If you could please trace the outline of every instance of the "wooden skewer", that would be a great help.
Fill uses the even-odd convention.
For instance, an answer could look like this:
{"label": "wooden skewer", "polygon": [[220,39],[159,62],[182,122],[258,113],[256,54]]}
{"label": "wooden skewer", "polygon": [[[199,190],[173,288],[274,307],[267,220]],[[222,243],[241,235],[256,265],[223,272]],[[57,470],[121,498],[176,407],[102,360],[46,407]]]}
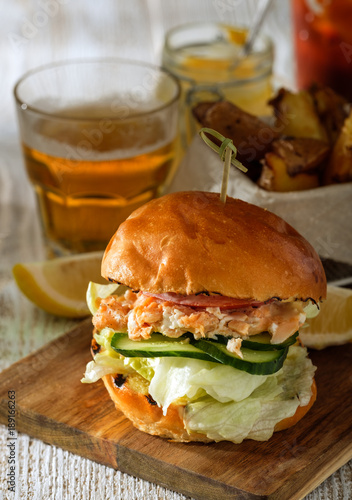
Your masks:
{"label": "wooden skewer", "polygon": [[226,147],[225,152],[225,159],[224,164],[222,181],[220,198],[223,203],[227,202],[226,201],[229,177],[231,163],[232,151],[230,147]]}
{"label": "wooden skewer", "polygon": [[[243,172],[247,172],[248,169],[242,165],[242,163],[235,158],[237,153],[237,148],[233,145],[233,141],[214,130],[209,128],[202,128],[199,133],[204,142],[212,149],[219,154],[220,158],[224,161],[224,164],[222,182],[220,197],[221,201],[225,204],[226,200],[229,177],[231,163]],[[212,141],[206,134],[210,134],[222,142],[220,147]]]}

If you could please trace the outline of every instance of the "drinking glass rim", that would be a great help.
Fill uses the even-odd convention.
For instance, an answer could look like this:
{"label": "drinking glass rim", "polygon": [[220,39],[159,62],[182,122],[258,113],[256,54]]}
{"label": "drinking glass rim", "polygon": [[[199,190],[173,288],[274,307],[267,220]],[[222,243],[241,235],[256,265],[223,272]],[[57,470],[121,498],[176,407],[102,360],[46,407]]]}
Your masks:
{"label": "drinking glass rim", "polygon": [[[178,53],[179,48],[173,48],[170,40],[177,32],[181,32],[183,30],[189,30],[195,27],[198,28],[210,26],[208,27],[212,27],[224,28],[247,29],[248,31],[248,26],[242,25],[233,25],[225,23],[219,22],[206,21],[204,22],[195,22],[183,23],[179,25],[175,26],[168,30],[165,36],[164,48],[168,53],[172,53],[178,57],[177,51]],[[263,49],[259,50],[252,49],[250,56],[251,55],[255,56],[259,55],[270,54],[273,49],[273,43],[270,37],[263,33],[258,34],[258,39],[260,39],[264,42],[265,46]],[[180,56],[181,58],[184,56]]]}
{"label": "drinking glass rim", "polygon": [[[133,118],[143,117],[163,110],[175,103],[180,98],[181,92],[181,86],[178,78],[165,68],[149,63],[141,61],[122,58],[80,58],[64,60],[45,64],[34,68],[24,73],[15,83],[13,92],[16,104],[20,106],[25,105],[25,110],[28,110],[39,115],[67,121],[82,121],[82,117],[62,115],[44,111],[34,106],[23,101],[19,95],[19,86],[28,78],[43,71],[58,67],[73,65],[87,64],[116,63],[142,67],[163,73],[174,82],[176,89],[176,93],[171,99],[154,109],[134,114]],[[120,121],[127,120],[124,118],[118,118],[102,116],[98,117],[94,116],[84,116],[85,120],[101,122],[101,120]]]}

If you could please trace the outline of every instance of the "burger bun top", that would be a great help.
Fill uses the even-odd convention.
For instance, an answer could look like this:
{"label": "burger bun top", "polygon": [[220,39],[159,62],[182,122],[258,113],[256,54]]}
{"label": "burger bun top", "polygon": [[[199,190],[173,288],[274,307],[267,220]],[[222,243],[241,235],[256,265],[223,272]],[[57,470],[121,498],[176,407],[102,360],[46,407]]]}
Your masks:
{"label": "burger bun top", "polygon": [[310,244],[294,229],[278,216],[262,208],[228,196],[224,204],[217,193],[192,191],[173,193],[151,201],[134,211],[126,221],[122,223],[106,248],[102,263],[102,275],[108,280],[126,285],[132,289],[158,294],[172,292],[185,295],[204,293],[218,294],[229,297],[265,301],[273,297],[282,299],[303,300],[311,299],[318,302],[326,296],[326,278],[319,256]]}

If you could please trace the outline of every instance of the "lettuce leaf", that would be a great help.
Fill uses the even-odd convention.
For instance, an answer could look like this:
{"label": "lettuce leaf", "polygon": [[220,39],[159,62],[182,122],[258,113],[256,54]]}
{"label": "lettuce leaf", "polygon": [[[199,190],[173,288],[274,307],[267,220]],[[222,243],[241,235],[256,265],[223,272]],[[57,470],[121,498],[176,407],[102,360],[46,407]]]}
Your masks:
{"label": "lettuce leaf", "polygon": [[148,381],[150,381],[154,378],[155,370],[159,363],[162,358],[147,358],[137,357],[129,358],[125,357],[124,360],[125,365],[132,368]]}
{"label": "lettuce leaf", "polygon": [[176,399],[183,397],[190,399],[194,398],[197,393],[201,392],[206,393],[221,403],[232,401],[240,401],[246,398],[258,387],[266,381],[267,376],[252,375],[246,372],[236,369],[232,367],[195,359],[190,359],[171,357],[159,358],[160,362],[155,367],[155,372],[150,384],[149,391],[154,400],[163,408],[163,413],[166,414],[168,406]]}
{"label": "lettuce leaf", "polygon": [[120,373],[125,374],[132,372],[131,368],[125,366],[124,361],[121,357],[119,358],[113,358],[105,351],[95,355],[94,359],[87,364],[84,376],[81,380],[82,383],[93,383],[97,381],[104,376],[110,374]]}
{"label": "lettuce leaf", "polygon": [[315,369],[307,355],[306,349],[299,346],[291,346],[287,358],[281,370],[275,374],[267,377],[264,383],[256,388],[249,397],[240,401],[234,401],[222,404],[215,399],[209,397],[188,403],[185,409],[185,423],[188,430],[206,434],[209,438],[217,441],[228,440],[239,443],[248,438],[261,441],[267,440],[272,436],[276,424],[282,420],[292,416],[300,405],[304,406],[309,402],[311,395],[311,387]]}
{"label": "lettuce leaf", "polygon": [[192,359],[172,357],[168,358],[159,358],[160,362],[155,367],[155,372],[149,387],[149,393],[163,410],[164,416],[170,404],[175,400],[185,397],[189,399],[194,398],[197,394],[199,388],[199,384],[192,384],[192,376],[198,371],[202,369],[204,365],[217,365],[215,363]]}
{"label": "lettuce leaf", "polygon": [[307,349],[299,346],[291,346],[289,350],[288,355],[281,370],[277,372],[278,378],[278,383],[283,387],[283,399],[289,399],[297,397],[300,403],[300,406],[306,406],[310,400],[311,396],[311,386],[316,368],[307,356]]}
{"label": "lettuce leaf", "polygon": [[133,372],[132,367],[125,363],[125,358],[111,348],[111,339],[115,331],[109,328],[105,328],[99,333],[95,333],[94,337],[97,342],[102,348],[102,350],[94,356],[94,360],[89,362],[87,364],[84,376],[81,380],[82,383],[94,383],[104,376],[108,374],[120,373],[125,374]]}
{"label": "lettuce leaf", "polygon": [[115,332],[113,329],[107,327],[103,329],[98,333],[94,333],[94,337],[98,344],[107,352],[110,357],[115,358],[121,358],[121,355],[116,352],[111,346],[111,340]]}
{"label": "lettuce leaf", "polygon": [[186,407],[184,419],[188,430],[205,434],[208,438],[216,441],[229,440],[238,443],[242,442],[244,438],[248,436],[249,431],[259,418],[261,411],[261,404],[259,400],[249,398],[238,402],[221,403],[208,396],[193,402],[189,403]]}
{"label": "lettuce leaf", "polygon": [[309,300],[307,305],[305,306],[303,310],[305,314],[307,319],[316,317],[319,313],[320,311],[318,305]]}
{"label": "lettuce leaf", "polygon": [[241,401],[249,396],[256,389],[266,382],[267,378],[272,376],[252,375],[244,371],[236,369],[230,366],[208,363],[209,366],[202,369],[200,368],[192,374],[191,381],[192,385],[204,389],[208,394],[221,403],[232,401]]}

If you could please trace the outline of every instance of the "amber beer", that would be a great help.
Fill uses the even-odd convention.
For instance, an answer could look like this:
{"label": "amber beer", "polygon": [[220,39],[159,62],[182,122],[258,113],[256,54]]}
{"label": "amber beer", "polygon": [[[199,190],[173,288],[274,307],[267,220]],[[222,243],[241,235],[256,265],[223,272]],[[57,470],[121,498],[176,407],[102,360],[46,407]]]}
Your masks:
{"label": "amber beer", "polygon": [[[150,121],[148,129],[142,130],[137,118],[118,124],[110,123],[104,126],[89,128],[70,125],[58,125],[53,129],[44,121],[40,127],[41,151],[23,144],[24,155],[28,175],[35,188],[45,233],[54,246],[58,248],[64,247],[73,252],[82,252],[104,248],[119,225],[137,207],[161,194],[176,165],[177,138],[170,140],[162,129],[162,124],[156,119]],[[42,150],[55,150],[56,155],[48,154]],[[106,116],[103,110],[99,110],[102,116]],[[63,115],[69,114],[68,110],[64,110]]]}
{"label": "amber beer", "polygon": [[[177,164],[178,142],[177,132],[178,84],[172,79],[173,89],[168,79],[166,87],[163,80],[157,81],[155,95],[148,95],[153,81],[146,79],[132,81],[130,89],[126,84],[121,94],[116,93],[120,80],[111,86],[112,96],[102,96],[100,100],[66,106],[48,113],[53,104],[43,98],[27,109],[27,104],[19,110],[23,151],[27,172],[35,190],[45,238],[51,254],[57,255],[104,249],[120,223],[126,219],[132,211],[146,202],[162,194],[173,175]],[[126,62],[125,80],[129,78],[131,69]],[[111,78],[111,66],[106,77]],[[165,74],[167,79],[173,78]]]}

